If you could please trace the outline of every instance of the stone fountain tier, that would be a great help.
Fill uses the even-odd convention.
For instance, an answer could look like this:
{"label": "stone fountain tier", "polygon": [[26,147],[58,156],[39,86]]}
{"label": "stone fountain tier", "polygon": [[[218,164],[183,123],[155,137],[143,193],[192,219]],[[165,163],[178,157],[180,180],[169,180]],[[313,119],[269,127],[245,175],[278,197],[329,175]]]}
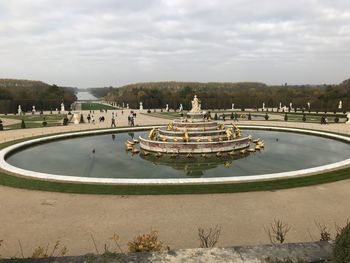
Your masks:
{"label": "stone fountain tier", "polygon": [[186,129],[189,131],[202,131],[213,130],[217,130],[218,124],[218,122],[214,121],[203,121],[203,119],[202,118],[200,122],[195,122],[176,120],[173,121],[173,129],[176,130],[183,131]]}
{"label": "stone fountain tier", "polygon": [[[226,130],[221,129],[219,130],[204,130],[206,131],[198,130],[194,131],[189,129],[188,136],[189,134],[189,141],[197,141],[198,139],[202,141],[209,141],[209,137],[212,141],[216,141],[220,139],[219,138],[226,140]],[[165,128],[162,128],[158,129],[158,137],[160,140],[165,139],[170,141],[179,140],[177,141],[182,141],[184,136],[184,132],[182,131],[166,130]]]}
{"label": "stone fountain tier", "polygon": [[204,118],[206,113],[205,111],[200,111],[202,112],[188,112],[186,115],[187,119],[190,121],[195,122],[199,122],[203,121]]}
{"label": "stone fountain tier", "polygon": [[238,139],[228,140],[224,141],[204,142],[167,142],[151,140],[140,137],[139,136],[141,149],[148,151],[154,152],[169,153],[186,153],[184,154],[193,153],[193,154],[200,153],[209,153],[226,152],[230,151],[243,149],[249,147],[250,143],[250,136],[242,137]]}

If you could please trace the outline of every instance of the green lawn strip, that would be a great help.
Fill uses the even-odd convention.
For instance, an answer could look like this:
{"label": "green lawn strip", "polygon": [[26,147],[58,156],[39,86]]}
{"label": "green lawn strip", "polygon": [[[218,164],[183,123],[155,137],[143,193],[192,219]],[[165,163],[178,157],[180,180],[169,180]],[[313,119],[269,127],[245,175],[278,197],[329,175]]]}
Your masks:
{"label": "green lawn strip", "polygon": [[86,194],[104,194],[127,195],[148,195],[183,194],[203,194],[226,193],[248,192],[255,191],[270,191],[274,190],[308,186],[333,182],[350,178],[350,168],[340,170],[322,174],[302,177],[298,178],[284,179],[270,181],[239,183],[202,185],[158,185],[154,186],[150,185],[106,185],[53,182],[22,178],[0,172],[0,184],[3,185],[12,187],[36,190],[60,192]]}
{"label": "green lawn strip", "polygon": [[[315,175],[293,178],[256,182],[217,184],[189,185],[111,185],[89,184],[69,183],[46,181],[21,177],[9,174],[0,170],[0,184],[12,187],[36,190],[60,192],[86,194],[104,194],[127,195],[151,195],[174,194],[201,194],[224,193],[249,192],[254,191],[269,191],[281,189],[300,187],[333,182],[350,178],[350,168],[346,168],[330,172]],[[44,137],[43,135],[34,137],[21,139],[0,144],[0,149],[4,148],[10,145],[34,138]],[[48,136],[55,135],[50,133]],[[66,133],[72,133],[70,131]]]}
{"label": "green lawn strip", "polygon": [[59,115],[54,114],[50,115],[26,115],[22,116],[14,115],[4,115],[0,116],[0,118],[9,119],[22,120],[22,118],[25,122],[28,121],[43,121],[44,116],[46,120],[47,121],[51,121],[62,120],[66,115],[59,114],[61,115]]}
{"label": "green lawn strip", "polygon": [[114,107],[109,105],[97,103],[82,103],[81,107],[83,111],[84,110],[107,110],[105,109],[110,110],[114,110],[118,109]]}

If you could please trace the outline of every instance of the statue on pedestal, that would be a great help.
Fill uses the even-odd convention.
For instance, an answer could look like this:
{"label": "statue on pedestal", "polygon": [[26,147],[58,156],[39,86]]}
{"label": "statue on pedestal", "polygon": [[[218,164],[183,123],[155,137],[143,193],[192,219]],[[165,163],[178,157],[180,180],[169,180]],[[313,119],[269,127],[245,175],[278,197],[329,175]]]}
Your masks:
{"label": "statue on pedestal", "polygon": [[166,109],[164,110],[169,111],[169,106],[170,105],[166,104]]}
{"label": "statue on pedestal", "polygon": [[139,109],[142,110],[143,110],[143,105],[141,101],[140,104]]}
{"label": "statue on pedestal", "polygon": [[265,108],[265,103],[263,102],[262,107],[263,111]]}
{"label": "statue on pedestal", "polygon": [[17,110],[19,116],[20,114],[21,116],[22,112],[21,105],[18,106],[18,112]]}
{"label": "statue on pedestal", "polygon": [[32,113],[35,114],[36,110],[35,106],[33,104],[32,109]]}
{"label": "statue on pedestal", "polygon": [[129,104],[127,102],[126,107],[128,110],[129,108]]}
{"label": "statue on pedestal", "polygon": [[312,108],[311,107],[311,106],[310,102],[307,102],[308,109]]}
{"label": "statue on pedestal", "polygon": [[181,103],[180,106],[179,110],[182,111],[183,111],[183,105]]}
{"label": "statue on pedestal", "polygon": [[61,104],[61,112],[64,113],[65,111],[65,107],[63,101]]}
{"label": "statue on pedestal", "polygon": [[234,103],[232,103],[232,110],[234,110]]}
{"label": "statue on pedestal", "polygon": [[196,95],[195,95],[193,100],[191,101],[192,105],[192,108],[190,112],[194,113],[198,113],[201,112],[201,106],[199,101]]}
{"label": "statue on pedestal", "polygon": [[340,100],[339,102],[338,109],[342,109],[342,101]]}

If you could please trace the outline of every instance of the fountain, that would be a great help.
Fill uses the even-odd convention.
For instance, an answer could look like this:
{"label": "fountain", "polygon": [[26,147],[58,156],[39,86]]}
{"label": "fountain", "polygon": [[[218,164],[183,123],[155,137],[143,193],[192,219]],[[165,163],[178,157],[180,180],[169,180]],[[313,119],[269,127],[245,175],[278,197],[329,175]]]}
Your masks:
{"label": "fountain", "polygon": [[161,128],[153,128],[149,133],[148,139],[139,136],[140,148],[145,151],[149,151],[161,153],[178,153],[195,154],[228,152],[247,148],[250,144],[251,136],[241,136],[240,130],[236,125],[232,125],[232,128],[211,120],[210,115],[201,110],[201,105],[196,95],[195,94],[192,104],[192,108],[187,114],[185,118],[174,120],[165,127]]}

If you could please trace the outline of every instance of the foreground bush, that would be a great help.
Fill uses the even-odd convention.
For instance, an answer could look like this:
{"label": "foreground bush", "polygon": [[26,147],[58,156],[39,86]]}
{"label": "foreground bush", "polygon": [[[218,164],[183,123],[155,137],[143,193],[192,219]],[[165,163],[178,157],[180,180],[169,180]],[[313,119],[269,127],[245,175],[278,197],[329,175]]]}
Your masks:
{"label": "foreground bush", "polygon": [[137,236],[134,240],[128,243],[128,247],[130,252],[144,252],[157,251],[161,251],[163,247],[163,243],[162,242],[158,240],[158,232],[156,231],[151,231],[149,234],[145,234]]}
{"label": "foreground bush", "polygon": [[350,263],[350,224],[349,222],[346,226],[341,229],[335,240],[335,244],[333,252],[334,262],[339,263]]}

